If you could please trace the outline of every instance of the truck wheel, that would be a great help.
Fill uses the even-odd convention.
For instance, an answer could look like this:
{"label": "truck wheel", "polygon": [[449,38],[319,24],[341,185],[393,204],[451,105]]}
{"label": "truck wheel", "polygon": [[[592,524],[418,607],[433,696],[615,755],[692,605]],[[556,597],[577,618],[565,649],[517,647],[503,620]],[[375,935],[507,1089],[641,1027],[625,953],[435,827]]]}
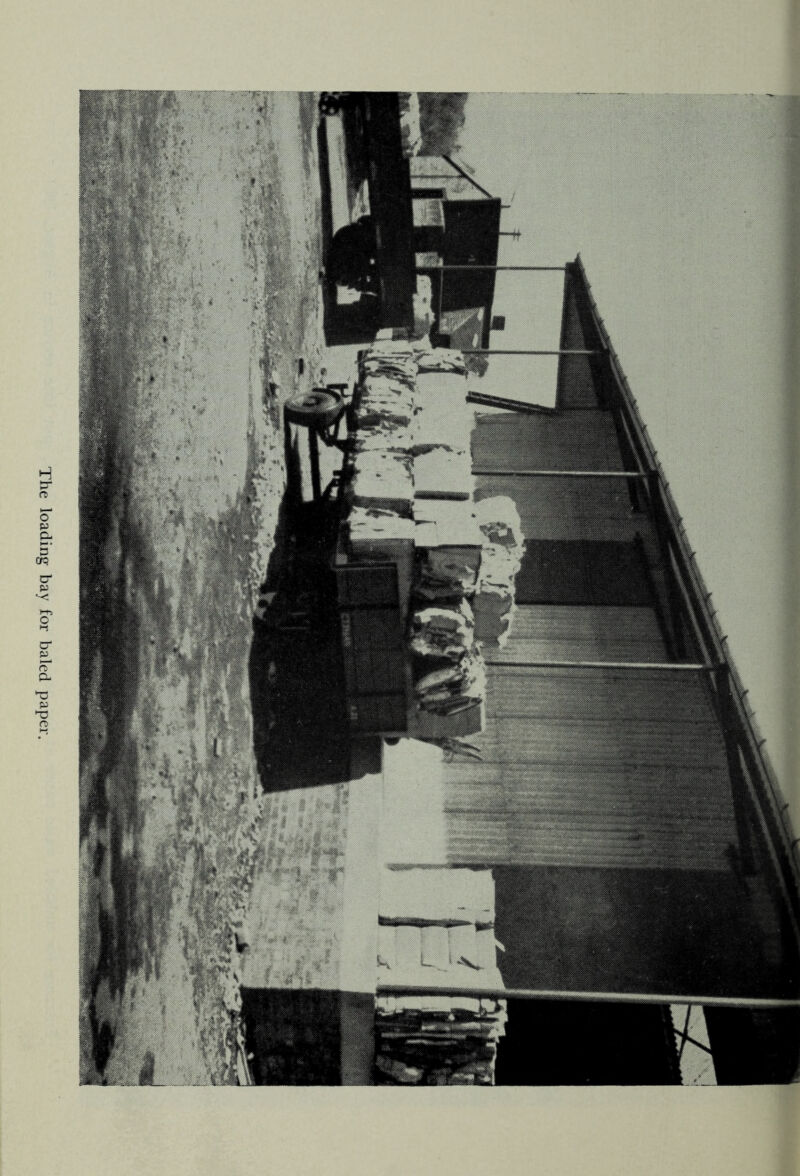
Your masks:
{"label": "truck wheel", "polygon": [[323,92],[319,98],[318,105],[320,113],[324,115],[332,115],[338,113],[341,108],[343,96],[341,92]]}
{"label": "truck wheel", "polygon": [[287,400],[284,407],[285,419],[291,423],[312,428],[320,428],[334,423],[342,413],[344,403],[342,397],[337,393],[324,388],[315,388],[308,392],[296,395]]}

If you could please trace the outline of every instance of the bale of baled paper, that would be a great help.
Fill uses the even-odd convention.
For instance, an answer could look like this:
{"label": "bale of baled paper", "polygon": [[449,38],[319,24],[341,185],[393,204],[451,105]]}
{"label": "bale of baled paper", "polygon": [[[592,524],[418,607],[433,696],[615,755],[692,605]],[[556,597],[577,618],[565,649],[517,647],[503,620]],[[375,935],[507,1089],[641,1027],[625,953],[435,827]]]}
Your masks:
{"label": "bale of baled paper", "polygon": [[468,501],[472,497],[474,485],[470,452],[462,449],[454,449],[447,446],[435,446],[414,457],[414,475],[415,491],[418,498],[451,499]]}
{"label": "bale of baled paper", "polygon": [[517,549],[521,553],[524,546],[524,537],[519,513],[513,499],[507,496],[491,496],[477,501],[474,505],[474,517],[479,528],[489,543],[511,550]]}
{"label": "bale of baled paper", "polygon": [[515,577],[520,565],[522,549],[514,547],[508,548],[495,544],[486,544],[482,549],[480,574],[477,587],[472,599],[476,640],[485,645],[504,646],[508,638],[515,610]]}
{"label": "bale of baled paper", "polygon": [[392,426],[409,427],[413,416],[415,400],[413,385],[409,387],[395,378],[384,376],[369,376],[362,380],[360,390],[353,407],[353,414],[357,428],[376,426]]}
{"label": "bale of baled paper", "polygon": [[474,418],[467,401],[467,383],[463,376],[452,373],[419,373],[417,380],[417,390],[412,429],[414,453],[420,454],[439,446],[462,451],[469,451]]}
{"label": "bale of baled paper", "polygon": [[364,379],[371,376],[393,379],[409,388],[413,388],[417,373],[417,365],[414,351],[408,343],[398,342],[387,342],[373,345],[361,358],[359,366],[360,378]]}
{"label": "bale of baled paper", "polygon": [[423,347],[416,347],[415,354],[419,373],[438,372],[450,372],[462,375],[466,374],[466,366],[463,355],[458,349]]}
{"label": "bale of baled paper", "polygon": [[499,648],[504,647],[510,633],[516,608],[513,598],[508,591],[494,586],[488,586],[475,593],[473,597],[474,632],[475,640],[481,645]]}
{"label": "bale of baled paper", "polygon": [[384,510],[355,506],[347,514],[347,524],[353,552],[364,549],[367,543],[399,543],[414,544],[414,520],[397,514],[391,510]]}
{"label": "bale of baled paper", "polygon": [[509,587],[513,594],[515,578],[520,567],[524,549],[515,547],[507,548],[496,544],[484,543],[482,547],[480,586],[484,584],[500,585]]}
{"label": "bale of baled paper", "polygon": [[380,422],[360,426],[353,435],[352,444],[353,452],[357,454],[373,450],[401,453],[410,456],[411,452],[411,434],[408,426],[390,418],[384,418]]}
{"label": "bale of baled paper", "polygon": [[480,548],[467,549],[452,547],[427,548],[423,560],[418,560],[415,568],[414,591],[416,595],[429,600],[462,599],[475,591],[480,564]]}
{"label": "bale of baled paper", "polygon": [[483,536],[475,524],[471,502],[467,500],[423,499],[416,498],[414,505],[416,557],[415,593],[423,598],[432,600],[459,599],[474,592],[480,567]]}
{"label": "bale of baled paper", "polygon": [[393,513],[403,518],[411,518],[414,489],[411,461],[405,454],[376,450],[357,453],[352,473],[345,491],[346,498],[351,507],[359,506],[369,510]]}
{"label": "bale of baled paper", "polygon": [[475,523],[472,502],[463,500],[419,499],[414,503],[414,516],[419,528],[417,536],[417,544],[420,548],[433,547],[481,548],[486,540]]}
{"label": "bale of baled paper", "polygon": [[415,697],[419,706],[440,715],[453,714],[482,702],[486,695],[485,664],[477,651],[471,650],[463,653],[458,661],[429,671],[418,677],[414,684]]}
{"label": "bale of baled paper", "polygon": [[473,646],[474,622],[471,607],[465,600],[456,605],[417,609],[411,615],[409,633],[409,647],[412,653],[420,657],[434,657],[457,661]]}

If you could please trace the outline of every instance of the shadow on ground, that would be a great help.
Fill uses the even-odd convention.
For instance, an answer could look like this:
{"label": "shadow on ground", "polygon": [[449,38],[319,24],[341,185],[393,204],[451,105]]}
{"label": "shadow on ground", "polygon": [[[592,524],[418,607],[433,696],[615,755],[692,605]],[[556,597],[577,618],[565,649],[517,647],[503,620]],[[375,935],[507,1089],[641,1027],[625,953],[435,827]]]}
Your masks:
{"label": "shadow on ground", "polygon": [[372,1085],[374,1040],[373,1034],[374,1000],[372,994],[323,989],[242,989],[246,1049],[254,1085]]}
{"label": "shadow on ground", "polygon": [[[254,619],[249,671],[255,757],[262,786],[267,791],[343,782],[351,778],[351,740],[347,718],[344,676],[336,603],[336,589],[331,564],[336,538],[338,506],[334,497],[315,503],[301,502],[298,442],[286,436],[287,489],[281,505],[275,547],[266,570],[258,616]],[[374,756],[368,757],[379,764],[380,740],[375,740]]]}

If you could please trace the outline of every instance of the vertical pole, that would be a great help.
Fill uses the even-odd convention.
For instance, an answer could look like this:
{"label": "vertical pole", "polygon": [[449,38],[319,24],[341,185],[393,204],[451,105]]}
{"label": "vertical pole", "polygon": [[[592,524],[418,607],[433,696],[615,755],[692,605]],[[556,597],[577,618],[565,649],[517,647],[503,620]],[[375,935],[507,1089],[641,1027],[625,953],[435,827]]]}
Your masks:
{"label": "vertical pole", "polygon": [[659,474],[656,469],[647,470],[647,484],[655,529],[663,563],[670,608],[670,616],[677,657],[680,659],[686,656],[686,648],[684,628],[675,573],[671,561],[669,534],[661,491]]}
{"label": "vertical pole", "polygon": [[747,793],[736,734],[737,726],[730,683],[730,668],[725,662],[717,667],[714,677],[719,707],[719,716],[723,732],[728,765],[742,871],[746,876],[756,873],[755,858],[747,808]]}
{"label": "vertical pole", "polygon": [[321,481],[319,458],[319,443],[317,431],[313,426],[309,430],[309,452],[313,498],[316,503],[322,496]]}

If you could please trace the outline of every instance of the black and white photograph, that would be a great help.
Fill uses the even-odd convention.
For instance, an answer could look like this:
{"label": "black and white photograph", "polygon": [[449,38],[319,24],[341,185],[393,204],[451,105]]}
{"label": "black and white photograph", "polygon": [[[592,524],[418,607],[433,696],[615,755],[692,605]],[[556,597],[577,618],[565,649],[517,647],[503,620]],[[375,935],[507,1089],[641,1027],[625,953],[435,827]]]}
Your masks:
{"label": "black and white photograph", "polygon": [[[800,99],[762,95],[85,89],[79,94],[79,1049],[81,1085],[661,1087],[789,1084],[800,1065],[800,878],[792,777],[791,483],[791,195],[798,185]],[[45,591],[49,531],[40,534]]]}

